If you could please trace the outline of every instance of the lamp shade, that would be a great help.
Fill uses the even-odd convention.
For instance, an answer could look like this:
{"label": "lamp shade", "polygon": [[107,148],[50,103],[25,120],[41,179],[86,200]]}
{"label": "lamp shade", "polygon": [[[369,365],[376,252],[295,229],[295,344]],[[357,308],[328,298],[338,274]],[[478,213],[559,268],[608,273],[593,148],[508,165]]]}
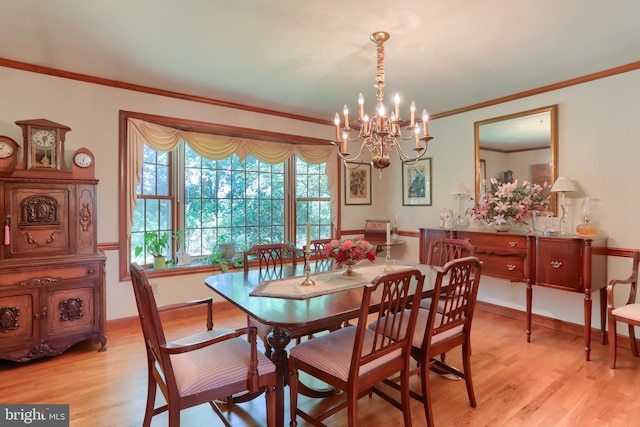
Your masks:
{"label": "lamp shade", "polygon": [[465,195],[469,194],[469,190],[467,188],[463,183],[457,182],[456,182],[451,192],[452,195]]}
{"label": "lamp shade", "polygon": [[578,190],[573,183],[570,178],[564,177],[558,177],[551,189],[551,192],[574,192]]}

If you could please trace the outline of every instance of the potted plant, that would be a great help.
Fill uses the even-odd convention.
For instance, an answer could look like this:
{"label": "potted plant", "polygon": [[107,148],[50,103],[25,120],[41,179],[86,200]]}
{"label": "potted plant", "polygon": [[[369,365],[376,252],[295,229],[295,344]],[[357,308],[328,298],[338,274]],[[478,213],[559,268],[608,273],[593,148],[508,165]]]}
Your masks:
{"label": "potted plant", "polygon": [[235,247],[233,243],[228,243],[225,236],[221,236],[218,241],[214,252],[222,252],[221,257],[229,260],[234,257],[235,251]]}
{"label": "potted plant", "polygon": [[210,257],[210,261],[212,265],[219,265],[221,270],[224,272],[228,271],[229,265],[229,259],[225,258],[225,254],[223,251],[219,250],[214,250],[211,255]]}
{"label": "potted plant", "polygon": [[169,235],[165,232],[161,233],[155,232],[145,232],[144,237],[144,248],[140,246],[136,246],[135,251],[135,256],[137,257],[146,249],[146,253],[154,256],[154,269],[164,268],[166,265],[166,261],[164,256],[164,252],[168,246],[169,242]]}

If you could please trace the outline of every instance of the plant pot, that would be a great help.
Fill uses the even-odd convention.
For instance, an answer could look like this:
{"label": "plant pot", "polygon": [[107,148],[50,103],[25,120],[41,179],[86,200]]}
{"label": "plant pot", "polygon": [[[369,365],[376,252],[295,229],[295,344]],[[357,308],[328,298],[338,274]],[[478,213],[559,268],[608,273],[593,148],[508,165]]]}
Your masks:
{"label": "plant pot", "polygon": [[162,269],[166,267],[166,260],[164,256],[156,256],[158,257],[154,257],[154,264],[153,262],[154,269]]}
{"label": "plant pot", "polygon": [[506,232],[511,230],[512,226],[512,224],[508,222],[507,223],[497,224],[493,224],[494,231],[495,230],[499,232]]}
{"label": "plant pot", "polygon": [[232,259],[235,254],[235,246],[232,244],[218,244],[217,247],[217,251],[221,252],[222,254],[222,258],[224,258],[228,260]]}

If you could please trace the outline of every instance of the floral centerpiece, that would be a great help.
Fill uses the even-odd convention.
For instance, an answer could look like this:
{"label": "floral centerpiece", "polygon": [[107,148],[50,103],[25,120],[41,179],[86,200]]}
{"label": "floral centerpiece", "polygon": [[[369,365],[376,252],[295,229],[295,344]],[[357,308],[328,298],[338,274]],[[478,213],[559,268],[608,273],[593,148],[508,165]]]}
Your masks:
{"label": "floral centerpiece", "polygon": [[338,265],[345,263],[347,265],[347,269],[343,274],[346,276],[351,276],[356,275],[351,268],[352,266],[365,259],[374,262],[376,258],[376,247],[362,238],[358,238],[354,240],[348,239],[343,241],[333,240],[326,244],[324,250],[328,257],[334,259]]}
{"label": "floral centerpiece", "polygon": [[495,178],[491,178],[492,187],[497,189],[493,192],[487,192],[482,195],[472,214],[473,219],[479,222],[485,221],[489,225],[514,224],[526,224],[526,221],[531,218],[533,211],[545,211],[549,209],[550,205],[549,187],[546,182],[542,186],[525,181],[520,186],[517,179],[511,183],[505,183],[499,184]]}

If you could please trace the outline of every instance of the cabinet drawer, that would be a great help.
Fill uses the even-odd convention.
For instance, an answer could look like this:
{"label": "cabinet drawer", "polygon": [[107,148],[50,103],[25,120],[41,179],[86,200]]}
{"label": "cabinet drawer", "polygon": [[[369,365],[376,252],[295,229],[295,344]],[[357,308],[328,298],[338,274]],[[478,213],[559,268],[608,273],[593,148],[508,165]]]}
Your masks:
{"label": "cabinet drawer", "polygon": [[510,234],[471,232],[457,231],[457,238],[467,241],[476,247],[476,251],[488,252],[492,251],[501,253],[519,251],[527,252],[527,236]]}
{"label": "cabinet drawer", "polygon": [[503,278],[513,281],[524,281],[525,277],[524,258],[516,255],[502,255],[482,253],[477,253],[478,258],[483,262],[482,273],[484,275]]}
{"label": "cabinet drawer", "polygon": [[13,273],[10,277],[3,279],[4,283],[0,287],[5,286],[37,286],[48,283],[53,284],[70,280],[77,280],[88,281],[100,278],[100,269],[98,264],[92,265],[84,265],[76,265],[57,267],[46,267],[41,270],[27,269]]}

